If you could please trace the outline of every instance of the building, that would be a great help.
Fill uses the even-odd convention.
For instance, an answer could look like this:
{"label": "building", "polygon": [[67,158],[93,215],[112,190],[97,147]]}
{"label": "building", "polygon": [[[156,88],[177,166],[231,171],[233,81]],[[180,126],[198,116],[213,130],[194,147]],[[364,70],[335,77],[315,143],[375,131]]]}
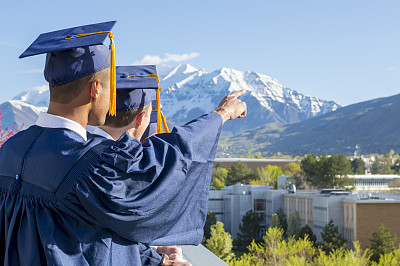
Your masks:
{"label": "building", "polygon": [[399,224],[400,218],[400,198],[370,197],[362,198],[358,197],[354,198],[348,198],[343,200],[344,220],[343,228],[344,232],[344,237],[348,242],[349,244],[357,240],[360,242],[362,248],[367,248],[370,244],[370,240],[373,232],[377,232],[381,223],[387,228],[390,228],[391,233],[400,236],[400,228]]}
{"label": "building", "polygon": [[238,183],[238,184],[224,188],[221,190],[210,190],[209,203],[208,210],[214,212],[216,215],[217,220],[223,222],[225,230],[231,233],[232,237],[236,239],[243,216],[250,210],[252,210],[258,214],[260,218],[260,225],[262,229],[261,235],[265,235],[265,230],[270,221],[272,216],[279,208],[283,208],[283,204],[282,195],[288,191],[284,190],[279,191],[275,190],[272,190],[272,187],[268,186],[246,185]]}
{"label": "building", "polygon": [[365,175],[348,175],[348,177],[356,180],[355,189],[358,191],[378,191],[391,189],[393,188],[389,188],[389,184],[393,183],[394,181],[398,179],[400,180],[400,176],[398,175],[374,175],[369,174]]}
{"label": "building", "polygon": [[302,227],[307,224],[312,228],[314,223],[313,220],[313,192],[305,191],[301,191],[294,194],[287,194],[283,196],[284,204],[284,209],[286,217],[289,217],[290,213],[297,211],[299,214]]}
{"label": "building", "polygon": [[265,167],[269,165],[282,167],[282,169],[289,163],[297,162],[297,160],[293,159],[266,159],[244,158],[216,158],[214,164],[218,164],[221,165],[226,168],[230,168],[231,167],[233,163],[240,161],[246,163],[249,168],[253,170],[257,169],[255,168]]}
{"label": "building", "polygon": [[226,231],[230,232],[233,238],[237,237],[243,216],[251,209],[260,216],[261,235],[264,235],[273,215],[279,208],[283,209],[287,217],[294,211],[299,212],[302,227],[307,223],[311,228],[319,241],[321,241],[321,232],[331,219],[351,247],[352,241],[359,240],[363,248],[370,245],[369,241],[372,237],[372,233],[377,231],[381,222],[394,233],[400,236],[400,227],[398,223],[400,219],[400,195],[389,194],[353,193],[337,189],[327,189],[319,191],[297,191],[297,193],[290,193],[284,189],[274,190],[268,186],[245,185],[239,184],[218,190],[210,190],[209,211],[213,211],[216,215],[217,220],[223,222]]}
{"label": "building", "polygon": [[364,249],[370,245],[369,239],[372,239],[372,233],[377,231],[381,223],[386,227],[390,229],[392,234],[400,235],[400,226],[397,225],[400,220],[400,195],[390,194],[385,194],[357,193],[353,194],[349,192],[332,189],[333,190],[324,190],[330,192],[325,194],[323,189],[320,193],[312,192],[302,192],[294,194],[287,194],[283,196],[284,200],[285,212],[287,216],[294,211],[298,211],[299,213],[302,226],[308,224],[312,229],[317,238],[317,241],[321,241],[321,233],[326,225],[332,220],[334,225],[338,227],[338,232],[348,241],[348,246],[352,247],[352,242],[358,240]]}

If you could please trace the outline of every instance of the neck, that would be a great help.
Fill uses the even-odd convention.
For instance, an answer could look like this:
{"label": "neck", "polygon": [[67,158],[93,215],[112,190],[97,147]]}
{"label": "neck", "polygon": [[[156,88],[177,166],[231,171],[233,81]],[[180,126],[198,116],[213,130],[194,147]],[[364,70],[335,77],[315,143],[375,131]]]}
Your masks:
{"label": "neck", "polygon": [[114,140],[118,140],[127,130],[129,134],[129,135],[134,138],[138,139],[140,142],[141,137],[142,137],[135,129],[130,126],[125,127],[121,128],[117,128],[106,126],[100,126],[100,128],[109,134]]}
{"label": "neck", "polygon": [[75,106],[72,104],[63,104],[52,102],[50,102],[49,107],[47,113],[51,114],[66,118],[76,122],[83,126],[85,129],[88,123],[88,118],[90,107],[89,107],[85,105]]}

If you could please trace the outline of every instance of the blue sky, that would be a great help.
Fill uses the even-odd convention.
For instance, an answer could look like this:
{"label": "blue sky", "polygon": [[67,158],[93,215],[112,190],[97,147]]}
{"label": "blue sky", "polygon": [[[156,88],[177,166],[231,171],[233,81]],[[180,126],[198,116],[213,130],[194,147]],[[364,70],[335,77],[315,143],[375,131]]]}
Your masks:
{"label": "blue sky", "polygon": [[210,72],[222,67],[229,67],[243,71],[250,70],[271,76],[286,86],[306,94],[346,105],[370,99],[399,94],[400,83],[400,1],[353,1],[349,0],[321,1],[270,1],[264,0],[232,1],[187,1],[102,1],[42,1],[8,1],[2,3],[0,21],[3,26],[0,42],[2,88],[0,103],[29,88],[46,84],[41,71],[44,65],[45,55],[22,59],[17,58],[41,33],[86,24],[114,20],[118,21],[113,30],[116,47],[117,65],[127,65],[149,59],[169,64],[188,63],[198,68],[203,68]]}

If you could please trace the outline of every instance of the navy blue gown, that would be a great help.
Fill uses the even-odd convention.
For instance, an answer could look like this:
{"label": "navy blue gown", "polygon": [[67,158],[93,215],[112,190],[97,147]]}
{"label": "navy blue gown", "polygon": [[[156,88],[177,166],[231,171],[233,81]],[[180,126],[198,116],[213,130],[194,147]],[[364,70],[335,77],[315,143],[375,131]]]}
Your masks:
{"label": "navy blue gown", "polygon": [[209,186],[215,153],[223,119],[218,114],[210,113],[180,127],[176,127],[171,133],[152,136],[143,145],[126,133],[116,142],[94,135],[86,141],[75,132],[67,129],[56,129],[34,126],[15,135],[0,148],[0,260],[6,265],[156,265],[160,262],[159,256],[148,245],[200,244],[202,238],[207,209]]}

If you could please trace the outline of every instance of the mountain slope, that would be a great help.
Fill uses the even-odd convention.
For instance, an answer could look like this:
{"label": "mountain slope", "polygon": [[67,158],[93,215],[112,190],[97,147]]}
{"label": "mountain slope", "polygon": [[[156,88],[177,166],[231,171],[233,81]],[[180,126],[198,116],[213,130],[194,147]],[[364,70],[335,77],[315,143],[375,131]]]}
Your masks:
{"label": "mountain slope", "polygon": [[356,144],[360,146],[360,152],[364,154],[373,153],[384,153],[393,148],[396,152],[400,150],[400,124],[397,119],[400,115],[400,94],[394,96],[376,99],[351,105],[326,114],[297,123],[284,125],[282,124],[267,124],[245,132],[235,137],[228,139],[223,139],[220,143],[220,152],[225,153],[238,154],[259,152],[265,154],[272,154],[278,152],[295,155],[302,155],[308,153],[314,153],[318,154],[329,153],[345,153],[350,155],[354,153]]}
{"label": "mountain slope", "polygon": [[1,128],[5,128],[7,127],[12,128],[14,125],[14,121],[17,129],[21,129],[19,128],[25,129],[30,126],[34,124],[40,112],[46,112],[48,107],[38,107],[24,102],[19,100],[11,100],[6,102],[5,102],[0,105],[0,109],[4,117],[1,121]]}
{"label": "mountain slope", "polygon": [[222,98],[229,93],[243,89],[247,90],[246,94],[240,98],[247,103],[248,109],[248,118],[244,120],[233,121],[225,125],[223,130],[231,132],[233,135],[269,122],[292,123],[305,120],[337,109],[341,106],[331,101],[325,101],[314,97],[306,96],[294,90],[285,87],[275,80],[265,75],[250,71],[244,72],[228,68],[222,68],[208,74],[204,69],[199,70],[189,65],[179,65],[163,78],[160,85],[164,90],[162,96],[163,111],[170,122],[177,124],[182,124],[203,114],[214,110]]}
{"label": "mountain slope", "polygon": [[[294,90],[286,88],[275,80],[265,75],[250,71],[244,72],[224,67],[208,74],[204,69],[197,69],[190,65],[185,64],[174,67],[162,66],[160,70],[160,86],[163,90],[161,98],[162,108],[170,127],[183,124],[215,109],[218,105],[220,100],[229,93],[243,89],[248,92],[240,98],[248,104],[248,118],[233,121],[224,125],[223,130],[225,135],[235,135],[246,130],[254,128],[262,124],[273,122],[285,124],[301,121],[335,110],[341,106],[331,101],[325,101],[314,97],[306,96]],[[38,107],[47,107],[49,102],[49,91],[47,86],[39,86],[26,91],[18,95],[13,99],[27,104],[26,109],[30,105]],[[12,112],[18,108],[9,108],[10,115],[3,110],[4,116],[10,119],[16,115]],[[30,126],[35,119],[28,116],[26,121],[23,121],[25,126]],[[28,112],[33,116],[38,111],[31,108]],[[17,122],[22,123],[22,114]],[[8,103],[12,105],[10,100]]]}

